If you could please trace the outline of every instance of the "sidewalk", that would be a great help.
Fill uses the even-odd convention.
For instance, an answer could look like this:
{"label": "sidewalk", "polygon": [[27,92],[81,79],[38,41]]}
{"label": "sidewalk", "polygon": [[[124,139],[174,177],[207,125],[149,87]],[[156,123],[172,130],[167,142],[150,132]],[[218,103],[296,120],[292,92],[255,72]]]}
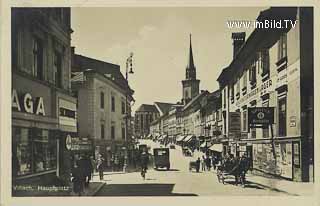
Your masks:
{"label": "sidewalk", "polygon": [[[314,183],[304,182],[296,182],[283,179],[275,177],[266,177],[249,172],[246,178],[249,185],[249,186],[259,188],[263,188],[267,189],[284,193],[289,195],[300,196],[309,196],[314,194]],[[195,151],[192,158],[197,159],[198,157],[202,157],[203,153],[199,151]],[[178,146],[178,147],[181,151],[181,147]]]}
{"label": "sidewalk", "polygon": [[247,181],[250,183],[248,184],[252,183],[262,187],[268,188],[268,189],[276,191],[285,193],[289,195],[300,196],[310,196],[314,194],[314,183],[306,182],[296,182],[278,178],[269,178],[257,175],[252,174],[248,174],[247,177]]}

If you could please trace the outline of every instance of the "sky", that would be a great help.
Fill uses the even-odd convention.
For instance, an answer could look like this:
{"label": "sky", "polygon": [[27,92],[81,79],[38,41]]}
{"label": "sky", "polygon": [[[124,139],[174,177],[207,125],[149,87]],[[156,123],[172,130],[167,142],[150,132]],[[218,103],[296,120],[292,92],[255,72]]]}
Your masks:
{"label": "sky", "polygon": [[76,53],[96,59],[120,65],[121,71],[125,76],[125,65],[127,57],[133,52],[133,68],[134,74],[129,75],[129,84],[135,92],[134,97],[136,101],[133,107],[133,112],[142,104],[152,104],[157,101],[162,102],[176,103],[182,99],[182,81],[185,77],[185,69],[188,63],[189,47],[189,35],[192,34],[192,44],[194,60],[197,72],[197,77],[200,81],[200,90],[216,91],[219,87],[217,79],[222,69],[230,64],[232,60],[233,50],[231,32],[246,32],[246,40],[254,28],[230,29],[227,25],[227,21],[234,20],[255,20],[261,11],[267,8],[245,7],[236,8],[212,7],[190,7],[142,8],[133,7],[129,8],[94,8],[72,8],[71,25],[74,31],[72,35],[72,44],[75,48]]}

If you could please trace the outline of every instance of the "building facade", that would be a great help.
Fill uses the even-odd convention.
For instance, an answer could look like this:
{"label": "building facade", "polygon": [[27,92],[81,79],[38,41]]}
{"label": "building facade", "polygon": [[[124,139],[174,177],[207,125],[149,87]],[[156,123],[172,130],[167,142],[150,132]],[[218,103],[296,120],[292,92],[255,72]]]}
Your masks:
{"label": "building facade", "polygon": [[[93,152],[96,158],[101,153],[107,161],[107,166],[110,166],[110,159],[114,156],[127,157],[127,152],[132,146],[132,131],[130,131],[131,115],[131,111],[130,104],[133,99],[133,92],[127,84],[120,71],[120,66],[79,55],[74,54],[72,64],[73,77],[72,78],[72,89],[78,99],[78,130],[80,138],[87,138],[93,140]],[[128,120],[128,125],[125,124]]]}
{"label": "building facade", "polygon": [[140,137],[149,135],[150,131],[150,125],[152,121],[153,121],[161,115],[155,105],[143,104],[135,111],[135,118],[134,116],[135,122],[135,135],[136,137]]}
{"label": "building facade", "polygon": [[[313,10],[308,8],[270,8],[260,13],[257,20],[262,21],[267,19],[284,20],[290,20],[296,23],[294,27],[279,29],[255,29],[246,42],[243,33],[236,33],[232,34],[234,49],[234,58],[228,67],[223,70],[218,79],[222,95],[223,133],[227,138],[228,142],[225,148],[228,152],[238,155],[246,153],[251,157],[253,168],[257,171],[283,177],[295,181],[313,181],[313,60]],[[249,115],[248,110],[255,107],[274,107],[274,124],[268,127],[258,128],[251,128],[248,122]]]}
{"label": "building facade", "polygon": [[71,165],[69,146],[66,141],[69,137],[77,135],[77,114],[76,109],[77,99],[72,96],[70,83],[71,67],[70,36],[72,32],[70,25],[70,8],[14,8],[12,11],[12,174],[13,184],[25,184],[48,185],[54,184],[58,181],[62,181],[67,186],[70,182]]}

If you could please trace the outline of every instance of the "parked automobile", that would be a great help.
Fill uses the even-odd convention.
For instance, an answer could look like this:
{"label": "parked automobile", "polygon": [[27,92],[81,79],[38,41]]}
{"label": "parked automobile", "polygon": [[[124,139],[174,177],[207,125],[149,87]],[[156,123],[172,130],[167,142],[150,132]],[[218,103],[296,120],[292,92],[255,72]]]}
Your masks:
{"label": "parked automobile", "polygon": [[172,144],[168,147],[171,149],[175,149],[175,145],[173,144]]}
{"label": "parked automobile", "polygon": [[154,165],[156,169],[161,168],[167,168],[165,169],[170,170],[170,158],[169,154],[170,152],[169,148],[155,148],[153,149],[154,157]]}

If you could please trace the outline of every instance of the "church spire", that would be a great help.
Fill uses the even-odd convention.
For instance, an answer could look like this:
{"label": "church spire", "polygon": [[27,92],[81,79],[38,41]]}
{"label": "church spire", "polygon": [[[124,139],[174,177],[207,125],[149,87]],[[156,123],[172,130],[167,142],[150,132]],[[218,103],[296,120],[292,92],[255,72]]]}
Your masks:
{"label": "church spire", "polygon": [[196,79],[196,69],[194,65],[193,55],[192,46],[191,33],[190,35],[190,42],[189,55],[189,59],[188,64],[186,70],[186,78],[189,79]]}
{"label": "church spire", "polygon": [[192,48],[191,33],[190,36],[190,44],[189,53],[189,57],[188,68],[190,69],[195,68],[194,64],[193,55]]}

